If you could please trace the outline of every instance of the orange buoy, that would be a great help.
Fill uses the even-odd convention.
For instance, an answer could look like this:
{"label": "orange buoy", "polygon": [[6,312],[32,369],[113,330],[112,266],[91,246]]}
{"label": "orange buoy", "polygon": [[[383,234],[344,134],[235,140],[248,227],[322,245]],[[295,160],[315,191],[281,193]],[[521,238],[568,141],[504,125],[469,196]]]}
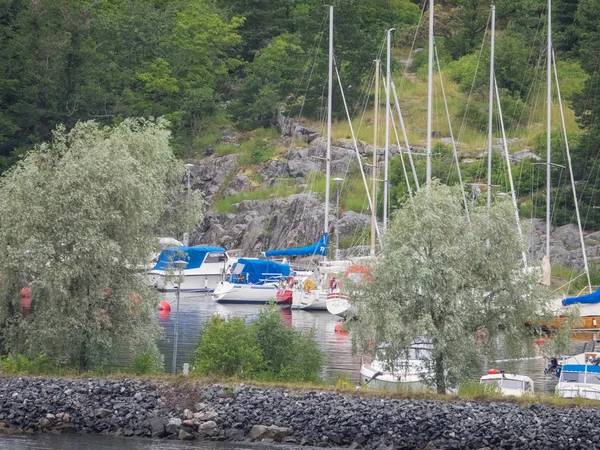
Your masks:
{"label": "orange buoy", "polygon": [[337,322],[334,328],[334,332],[347,333],[347,331],[344,327],[344,323],[342,322]]}
{"label": "orange buoy", "polygon": [[158,308],[160,312],[161,311],[166,311],[170,312],[171,308],[171,306],[169,302],[165,301],[161,301]]}
{"label": "orange buoy", "polygon": [[492,368],[488,370],[488,374],[491,375],[496,374],[500,374],[500,371],[499,370],[495,368]]}

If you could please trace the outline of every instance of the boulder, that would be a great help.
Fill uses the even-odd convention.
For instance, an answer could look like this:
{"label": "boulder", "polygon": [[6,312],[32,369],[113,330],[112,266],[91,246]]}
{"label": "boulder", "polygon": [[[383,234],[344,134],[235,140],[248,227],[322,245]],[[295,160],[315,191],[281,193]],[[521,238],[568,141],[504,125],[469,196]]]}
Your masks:
{"label": "boulder", "polygon": [[187,431],[183,429],[180,429],[179,432],[178,436],[179,440],[183,440],[188,441],[195,440],[195,438],[196,438],[194,434]]}
{"label": "boulder", "polygon": [[248,435],[248,437],[252,440],[260,440],[268,436],[269,432],[268,427],[264,425],[254,425],[250,431]]}

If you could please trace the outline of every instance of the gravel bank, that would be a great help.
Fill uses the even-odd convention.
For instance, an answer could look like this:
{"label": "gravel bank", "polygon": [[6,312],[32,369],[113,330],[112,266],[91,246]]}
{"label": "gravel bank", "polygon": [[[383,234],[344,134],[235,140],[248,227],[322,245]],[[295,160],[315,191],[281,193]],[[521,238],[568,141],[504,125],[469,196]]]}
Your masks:
{"label": "gravel bank", "polygon": [[577,449],[600,448],[600,409],[575,407],[559,408],[546,405],[521,406],[508,403],[454,402],[385,399],[342,395],[333,392],[299,391],[238,386],[233,388],[163,381],[45,378],[0,378],[0,433],[35,432],[69,433],[95,433],[189,440],[202,439],[235,441],[262,440],[312,446],[380,449]]}

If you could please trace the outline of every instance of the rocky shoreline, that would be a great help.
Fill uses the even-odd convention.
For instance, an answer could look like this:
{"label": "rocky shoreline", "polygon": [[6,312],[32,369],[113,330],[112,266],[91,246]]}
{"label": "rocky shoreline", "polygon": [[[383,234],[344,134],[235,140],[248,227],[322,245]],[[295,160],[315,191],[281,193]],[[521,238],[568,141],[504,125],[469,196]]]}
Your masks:
{"label": "rocky shoreline", "polygon": [[236,386],[204,385],[188,381],[169,381],[14,377],[0,379],[0,434],[23,433],[92,433],[186,440],[251,441],[281,442],[296,445],[382,449],[548,449],[575,449],[600,448],[600,409],[575,407],[562,408],[541,404],[526,406],[509,403],[386,399],[327,392]]}

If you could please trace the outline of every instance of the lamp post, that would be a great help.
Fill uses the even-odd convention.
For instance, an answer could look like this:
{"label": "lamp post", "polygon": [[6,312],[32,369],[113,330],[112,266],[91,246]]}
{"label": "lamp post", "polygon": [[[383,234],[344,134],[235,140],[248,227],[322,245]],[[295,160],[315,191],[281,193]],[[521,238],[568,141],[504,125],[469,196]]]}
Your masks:
{"label": "lamp post", "polygon": [[174,342],[174,346],[172,364],[172,375],[176,375],[177,367],[178,340],[179,328],[179,313],[180,293],[180,289],[182,281],[183,276],[183,271],[187,265],[186,261],[178,260],[173,262],[178,271],[178,277],[176,295],[176,312],[175,323]]}
{"label": "lamp post", "polygon": [[189,194],[189,192],[191,188],[190,179],[190,172],[192,167],[193,169],[194,165],[194,164],[189,163],[185,164],[185,165],[187,173],[187,190]]}
{"label": "lamp post", "polygon": [[340,177],[332,179],[336,185],[336,213],[335,232],[336,236],[335,253],[335,259],[339,261],[339,226],[338,228],[339,222],[339,203],[340,189],[341,183],[345,180]]}

